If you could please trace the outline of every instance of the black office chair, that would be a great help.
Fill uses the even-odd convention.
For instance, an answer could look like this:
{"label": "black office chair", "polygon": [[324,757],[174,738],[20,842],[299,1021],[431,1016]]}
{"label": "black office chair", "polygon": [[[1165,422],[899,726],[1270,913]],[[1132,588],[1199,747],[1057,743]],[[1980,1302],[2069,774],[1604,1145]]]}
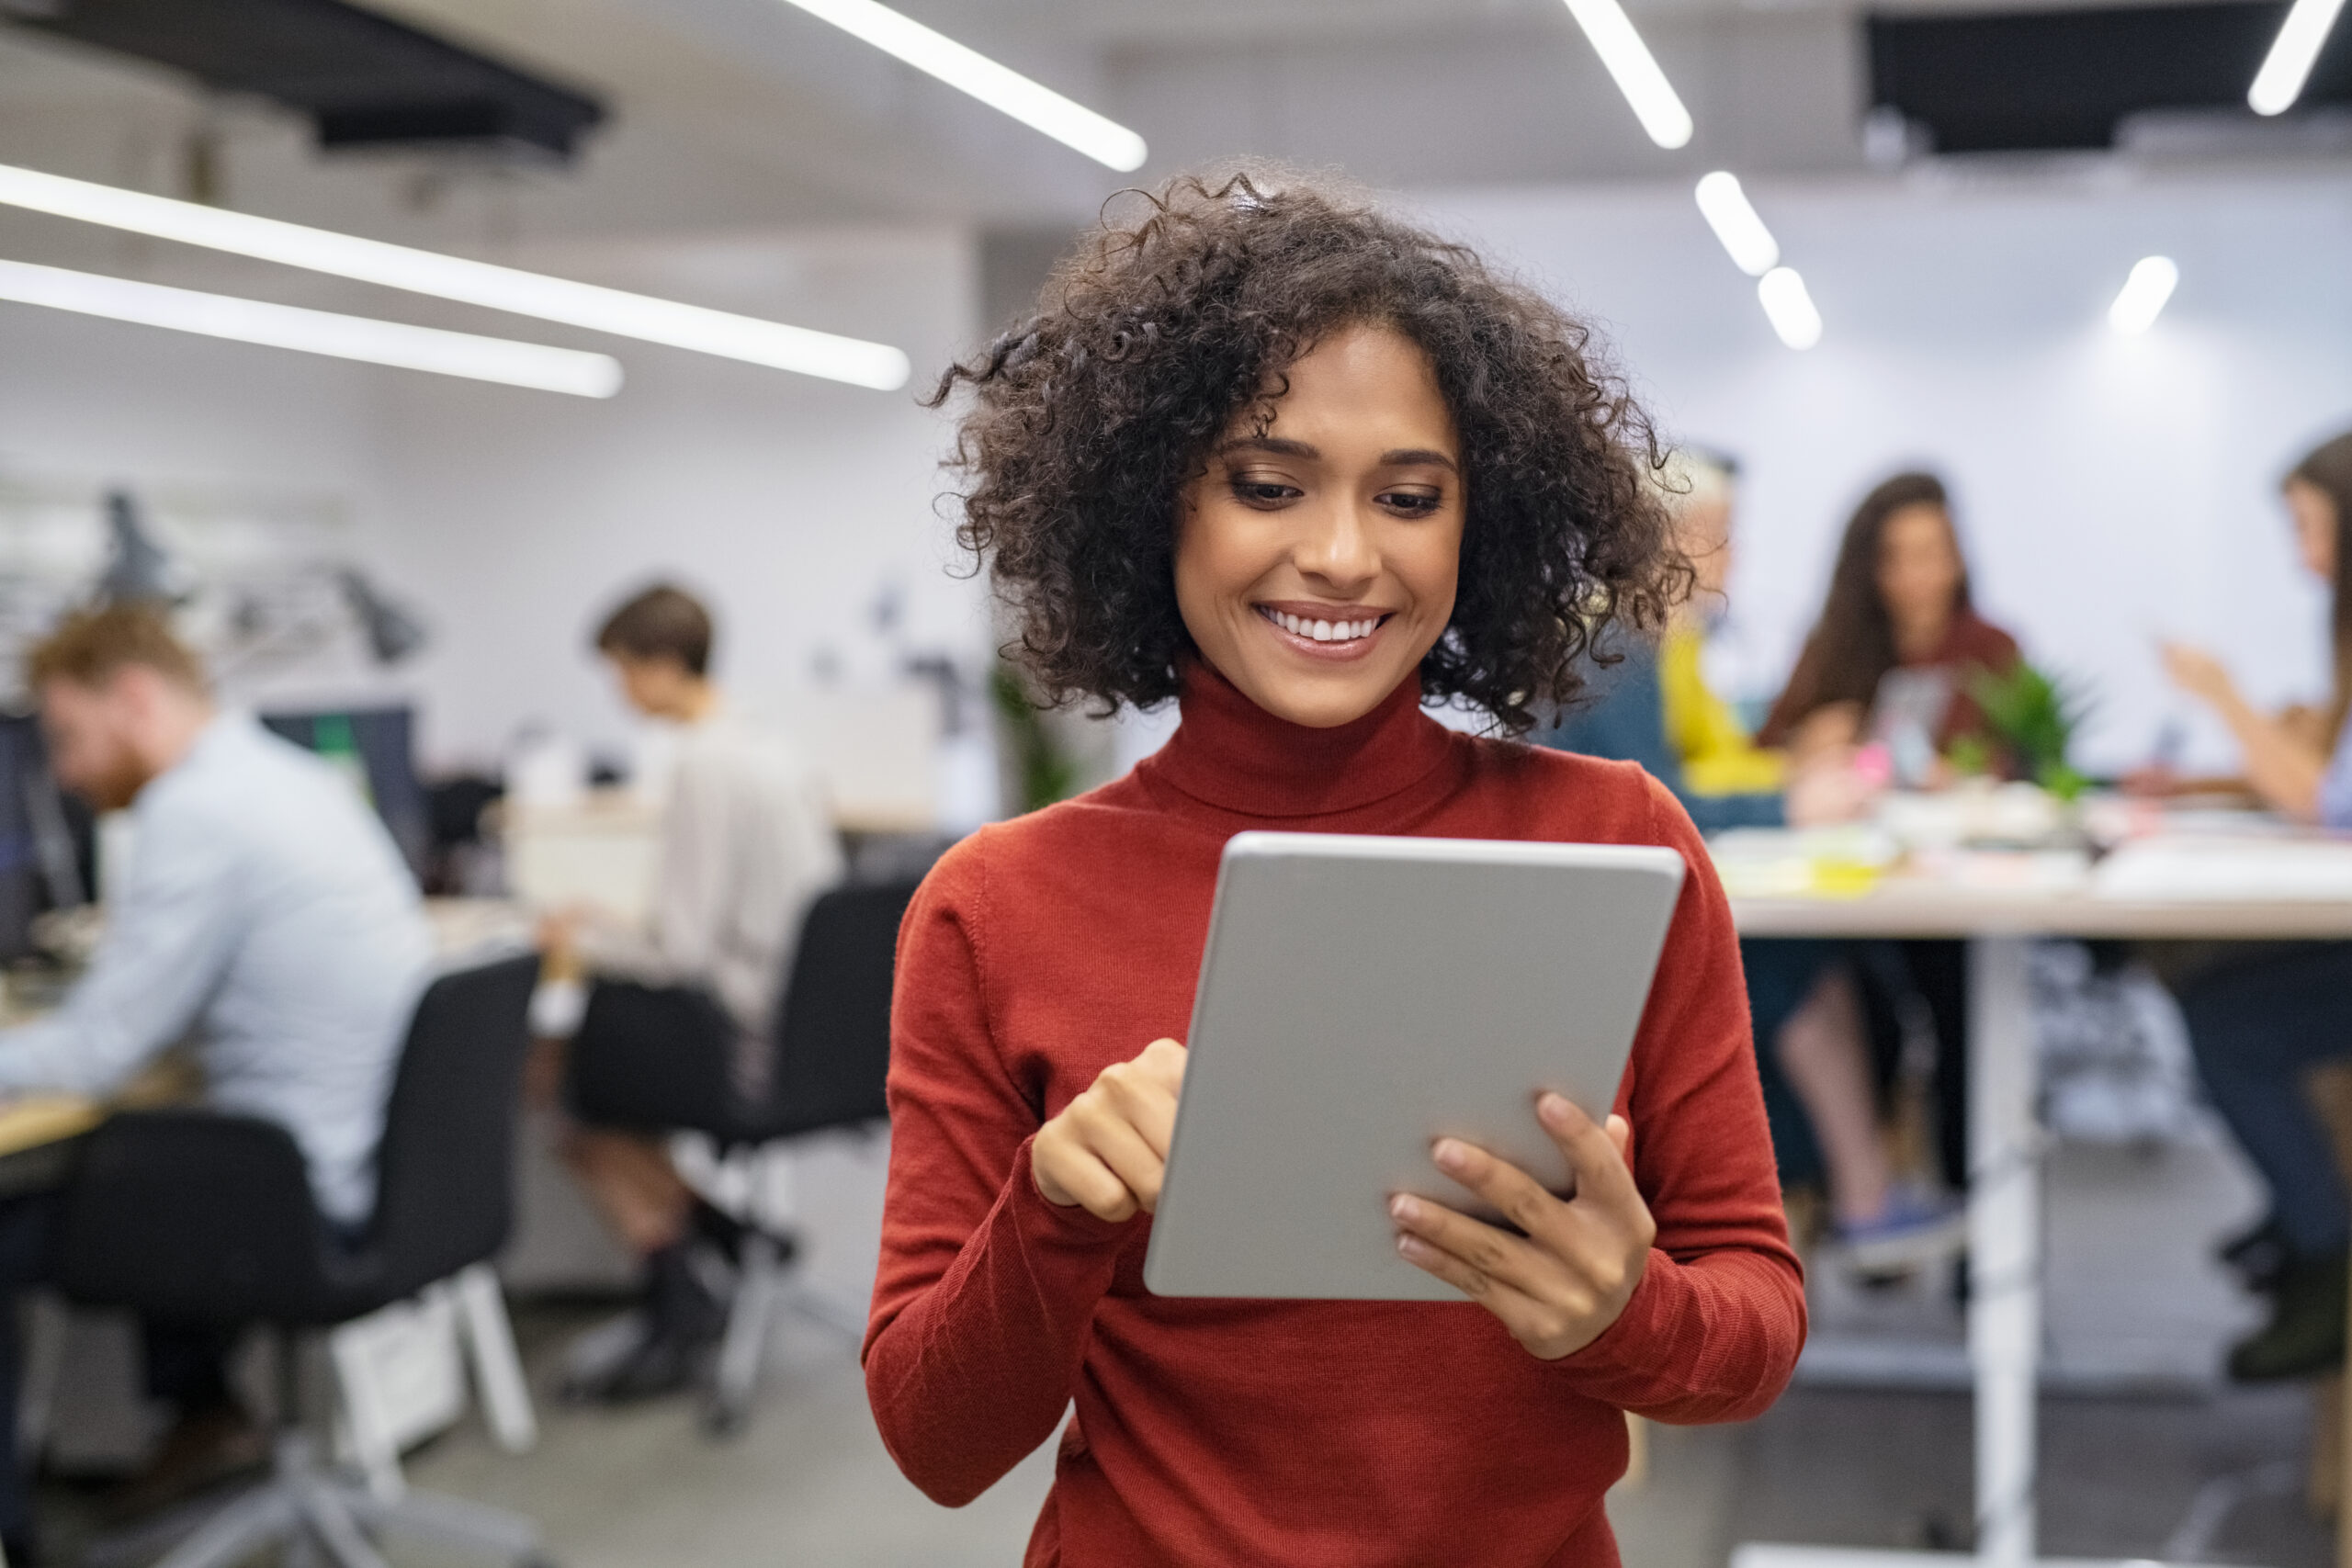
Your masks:
{"label": "black office chair", "polygon": [[342,1568],[385,1568],[369,1535],[403,1533],[521,1563],[545,1562],[535,1525],[507,1512],[413,1493],[388,1499],[325,1466],[299,1421],[297,1336],[369,1314],[493,1256],[511,1228],[514,1132],[537,957],[523,956],[436,979],[419,1000],[400,1060],[379,1147],[378,1203],[358,1245],[341,1245],[315,1206],[300,1150],[283,1126],[254,1118],[184,1110],[123,1113],[95,1132],[66,1201],[59,1242],[57,1286],[74,1303],[229,1325],[258,1323],[277,1330],[279,1433],[273,1477],[225,1506],[180,1540],[157,1568],[226,1568],[275,1543],[288,1546],[289,1561],[323,1559]]}
{"label": "black office chair", "polygon": [[[735,1091],[728,1026],[714,1002],[710,1025],[691,1039],[652,1040],[640,1031],[619,1027],[611,1011],[645,1006],[645,994],[627,986],[600,986],[593,996],[567,1070],[567,1100],[577,1115],[590,1123],[652,1132],[695,1131],[714,1138],[724,1156],[750,1159],[776,1145],[833,1129],[870,1128],[886,1121],[890,1006],[897,933],[916,883],[899,881],[839,888],[817,898],[805,919],[778,1011],[767,1092],[749,1102]],[[718,1436],[738,1430],[748,1410],[774,1314],[786,1303],[786,1269],[794,1249],[793,1238],[764,1230],[753,1212],[741,1244],[738,1283],[722,1337],[706,1427]]]}

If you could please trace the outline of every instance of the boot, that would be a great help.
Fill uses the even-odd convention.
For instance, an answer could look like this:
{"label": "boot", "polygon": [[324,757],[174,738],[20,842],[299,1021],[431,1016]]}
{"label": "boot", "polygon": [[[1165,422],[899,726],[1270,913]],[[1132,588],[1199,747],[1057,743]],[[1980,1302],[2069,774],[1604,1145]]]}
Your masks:
{"label": "boot", "polygon": [[2267,1215],[2257,1225],[2225,1241],[2217,1249],[2217,1259],[2238,1275],[2245,1289],[2261,1294],[2274,1289],[2290,1257],[2289,1246],[2275,1215]]}
{"label": "boot", "polygon": [[593,1386],[578,1390],[579,1395],[616,1404],[632,1403],[682,1391],[694,1383],[708,1350],[723,1333],[727,1307],[704,1281],[694,1253],[694,1241],[686,1240],[667,1246],[648,1257],[646,1267],[645,1333],[633,1348]]}
{"label": "boot", "polygon": [[2290,1258],[2280,1269],[2275,1290],[2273,1314],[2269,1325],[2232,1348],[2228,1364],[2230,1376],[2243,1382],[2278,1381],[2315,1376],[2341,1366],[2346,1349],[2348,1257],[2339,1252],[2332,1257],[2314,1258]]}

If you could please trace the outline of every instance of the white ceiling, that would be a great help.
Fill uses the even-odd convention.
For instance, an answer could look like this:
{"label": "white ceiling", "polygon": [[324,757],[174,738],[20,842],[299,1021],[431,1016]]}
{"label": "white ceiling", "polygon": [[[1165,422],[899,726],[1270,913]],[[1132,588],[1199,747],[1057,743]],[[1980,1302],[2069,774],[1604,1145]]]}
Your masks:
{"label": "white ceiling", "polygon": [[0,160],[186,193],[191,136],[208,128],[218,150],[218,197],[232,205],[423,243],[492,250],[523,242],[866,222],[945,221],[1003,230],[1040,230],[1079,222],[1121,185],[1245,152],[1341,167],[1375,184],[1411,187],[1690,177],[1717,165],[1767,176],[1858,174],[1863,85],[1854,0],[1626,0],[1700,127],[1691,147],[1666,153],[1647,142],[1558,0],[899,0],[918,18],[1134,127],[1151,142],[1152,160],[1137,176],[1118,176],[776,0],[366,0],[379,8],[601,95],[615,115],[571,170],[484,170],[407,158],[318,158],[300,122],[259,105],[209,103],[168,75],[0,26]]}

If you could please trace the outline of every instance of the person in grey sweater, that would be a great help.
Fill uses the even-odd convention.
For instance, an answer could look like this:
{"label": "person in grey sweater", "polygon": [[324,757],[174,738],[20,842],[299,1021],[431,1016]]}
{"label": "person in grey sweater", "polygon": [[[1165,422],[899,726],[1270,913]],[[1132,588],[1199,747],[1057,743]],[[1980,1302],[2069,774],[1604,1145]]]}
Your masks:
{"label": "person in grey sweater", "polygon": [[[152,606],[119,604],[69,616],[28,658],[56,778],[98,809],[130,813],[130,861],[108,900],[106,927],[88,969],[55,1013],[0,1032],[0,1093],[51,1089],[106,1097],[167,1049],[185,1043],[201,1070],[209,1106],[282,1124],[303,1153],[319,1209],[333,1227],[356,1234],[373,1209],[376,1154],[400,1041],[432,959],[433,944],[413,879],[383,825],[348,781],[326,762],[266,732],[248,715],[217,710],[199,663]],[[147,1325],[150,1391],[177,1406],[178,1421],[130,1498],[157,1502],[264,1450],[260,1433],[232,1398],[224,1375],[225,1337],[209,1325]],[[0,1203],[0,1294],[35,1280],[57,1206],[55,1193]],[[19,1562],[30,1521],[10,1422],[0,1420],[0,1540]],[[0,1302],[0,1411],[13,1410],[17,1367],[14,1313]]]}
{"label": "person in grey sweater", "polygon": [[[543,941],[563,966],[584,969],[603,994],[582,1020],[582,1037],[601,1029],[636,1037],[628,1043],[662,1053],[690,1038],[717,1039],[732,1058],[737,1089],[749,1099],[760,1094],[786,972],[809,902],[841,877],[843,862],[822,787],[783,735],[730,709],[708,672],[713,630],[707,609],[680,588],[660,584],[637,594],[607,616],[594,640],[629,705],[641,716],[675,727],[678,740],[665,792],[650,907],[644,920],[627,922],[591,907],[556,914],[543,924]],[[644,1298],[639,1338],[624,1358],[571,1384],[570,1395],[619,1402],[656,1396],[685,1386],[723,1323],[723,1309],[693,1257],[697,1231],[730,1232],[729,1218],[697,1199],[676,1172],[665,1138],[640,1130],[575,1123],[566,1131],[564,1157],[614,1234],[641,1261]]]}

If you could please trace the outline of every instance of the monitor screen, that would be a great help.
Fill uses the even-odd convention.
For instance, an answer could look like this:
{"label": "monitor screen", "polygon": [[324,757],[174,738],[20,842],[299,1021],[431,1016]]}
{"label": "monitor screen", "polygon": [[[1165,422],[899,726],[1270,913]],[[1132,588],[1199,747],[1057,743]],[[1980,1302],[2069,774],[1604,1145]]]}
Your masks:
{"label": "monitor screen", "polygon": [[413,870],[422,876],[430,845],[430,827],[426,798],[413,761],[413,710],[403,705],[379,708],[266,713],[259,716],[268,730],[349,770],[386,825]]}

